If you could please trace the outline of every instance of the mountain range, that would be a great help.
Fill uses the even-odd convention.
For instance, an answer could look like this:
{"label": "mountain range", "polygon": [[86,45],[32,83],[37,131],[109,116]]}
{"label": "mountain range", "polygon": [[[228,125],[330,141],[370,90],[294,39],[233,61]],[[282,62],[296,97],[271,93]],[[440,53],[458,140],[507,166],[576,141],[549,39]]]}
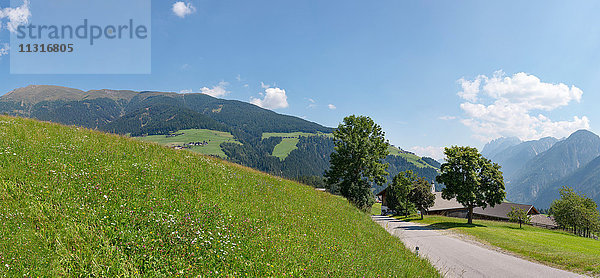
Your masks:
{"label": "mountain range", "polygon": [[[130,136],[169,135],[181,130],[194,129],[206,129],[231,133],[239,143],[222,143],[220,147],[228,160],[269,173],[322,185],[323,172],[329,168],[329,156],[334,147],[330,134],[334,129],[296,117],[277,113],[242,101],[218,99],[204,94],[181,94],[169,92],[163,92],[120,90],[96,90],[84,91],[67,87],[43,85],[33,85],[16,89],[0,97],[0,113],[32,118],[69,125],[73,125]],[[393,148],[394,152],[385,160],[390,164],[389,173],[394,175],[401,171],[410,170],[429,180],[434,180],[438,173],[439,163],[431,158],[422,158],[398,148]],[[281,137],[262,138],[264,133],[291,133],[300,132],[314,134],[314,136],[302,136],[287,157],[283,159],[273,156],[274,149],[285,138]]]}
{"label": "mountain range", "polygon": [[[204,129],[229,132],[242,144],[222,143],[221,148],[228,160],[269,173],[296,179],[315,185],[323,185],[322,175],[329,167],[329,155],[333,150],[333,141],[330,134],[334,129],[293,116],[284,115],[241,101],[219,99],[203,94],[181,94],[166,92],[119,90],[95,90],[85,91],[59,86],[33,85],[14,90],[0,97],[0,113],[33,118],[131,136],[166,135],[185,129]],[[515,137],[497,139],[488,143],[481,151],[484,156],[501,165],[505,180],[508,199],[515,202],[531,203],[540,208],[548,208],[553,200],[558,197],[560,186],[567,185],[600,203],[600,137],[589,131],[581,130],[562,140],[550,137],[525,142]],[[431,158],[421,157],[394,147],[392,154],[385,159],[390,165],[388,171],[391,177],[401,171],[410,170],[429,180],[434,180],[439,170],[440,164]],[[302,132],[316,135],[299,137],[294,149],[283,159],[273,156],[273,149],[285,139],[281,137],[262,138],[263,133],[287,133]]]}
{"label": "mountain range", "polygon": [[[496,151],[490,151],[488,145],[482,150],[482,154],[497,163],[503,165],[502,170],[506,179],[507,177],[511,177],[522,168],[529,160],[551,148],[559,140],[552,137],[546,137],[538,140],[526,141],[524,142],[515,137],[507,138],[507,142],[494,150]],[[506,138],[500,138],[495,141],[501,141]]]}
{"label": "mountain range", "polygon": [[[125,134],[130,132],[132,136],[147,134],[164,134],[184,128],[214,128],[237,132],[241,136],[251,137],[264,132],[289,132],[293,131],[330,133],[333,129],[295,117],[276,113],[245,102],[219,99],[203,94],[182,94],[163,92],[139,92],[120,90],[93,90],[85,92],[81,90],[57,86],[34,85],[14,90],[0,97],[0,112],[27,117]],[[159,124],[173,121],[178,124]],[[156,129],[157,124],[160,128]]]}
{"label": "mountain range", "polygon": [[569,186],[600,203],[600,137],[588,130],[579,130],[562,140],[550,137],[543,138],[536,140],[523,142],[514,138],[499,138],[487,144],[482,150],[483,155],[502,166],[502,170],[504,175],[508,199],[515,202],[530,203],[540,208],[548,208],[553,200],[559,197],[559,189],[563,186]]}

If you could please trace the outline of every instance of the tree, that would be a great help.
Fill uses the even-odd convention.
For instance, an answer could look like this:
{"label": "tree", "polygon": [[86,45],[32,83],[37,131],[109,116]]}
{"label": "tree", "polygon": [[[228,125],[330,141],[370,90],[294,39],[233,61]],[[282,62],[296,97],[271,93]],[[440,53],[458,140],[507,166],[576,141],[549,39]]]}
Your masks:
{"label": "tree", "polygon": [[566,187],[562,187],[560,191],[561,198],[552,202],[550,209],[550,211],[557,223],[561,226],[567,228],[571,228],[575,234],[587,236],[592,232],[600,230],[600,214],[597,209],[597,204],[592,199],[588,198],[584,195],[580,195],[574,192],[572,188]]}
{"label": "tree", "polygon": [[520,228],[522,228],[522,224],[529,224],[531,221],[531,216],[526,213],[523,209],[512,206],[510,212],[506,215],[508,216],[510,221],[519,223]]}
{"label": "tree", "polygon": [[413,187],[409,195],[409,199],[412,204],[421,212],[421,219],[423,219],[423,215],[428,209],[434,205],[435,201],[435,195],[431,191],[431,187],[429,183],[426,179],[422,178],[418,178],[413,185]]}
{"label": "tree", "polygon": [[386,197],[387,205],[390,209],[394,210],[397,213],[403,212],[407,216],[412,208],[412,204],[409,199],[409,195],[413,187],[414,182],[417,180],[417,176],[413,172],[409,170],[410,171],[401,172],[395,176],[390,184],[387,189]]}
{"label": "tree", "polygon": [[442,191],[442,198],[449,200],[454,198],[464,206],[468,208],[468,223],[472,225],[473,212],[473,208],[479,206],[486,208],[488,205],[492,207],[502,202],[506,194],[502,173],[498,164],[492,162],[481,155],[476,148],[454,146],[450,148],[445,148],[446,162],[441,167],[441,175],[435,178],[437,182],[447,185]]}
{"label": "tree", "polygon": [[388,154],[388,142],[385,140],[384,133],[379,125],[375,124],[371,118],[364,116],[356,116],[352,115],[344,118],[344,120],[333,133],[335,146],[334,151],[330,156],[331,169],[325,172],[325,176],[329,185],[335,187],[339,187],[341,195],[345,197],[358,208],[364,211],[369,211],[374,202],[374,198],[371,188],[373,184],[381,185],[385,183],[386,170],[388,165],[381,162]]}

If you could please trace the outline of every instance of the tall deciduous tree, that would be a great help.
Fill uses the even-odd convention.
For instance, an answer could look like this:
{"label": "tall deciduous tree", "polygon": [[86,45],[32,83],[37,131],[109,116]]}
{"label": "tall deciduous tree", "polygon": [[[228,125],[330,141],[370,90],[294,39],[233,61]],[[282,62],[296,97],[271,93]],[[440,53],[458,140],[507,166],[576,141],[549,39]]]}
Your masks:
{"label": "tall deciduous tree", "polygon": [[431,187],[429,183],[425,178],[419,178],[413,183],[413,187],[408,197],[410,201],[421,213],[421,219],[423,219],[423,215],[428,209],[434,205],[435,201],[435,196],[432,192]]}
{"label": "tall deciduous tree", "polygon": [[506,195],[505,190],[502,173],[498,164],[492,162],[481,155],[476,148],[454,146],[450,148],[445,148],[446,162],[441,167],[441,174],[436,178],[436,182],[445,184],[447,186],[442,191],[442,197],[448,200],[455,198],[460,203],[468,208],[468,223],[472,225],[473,212],[473,208],[479,206],[486,208],[488,205],[492,207],[502,202]]}
{"label": "tall deciduous tree", "polygon": [[597,204],[591,199],[576,193],[570,187],[563,187],[560,191],[561,198],[553,201],[550,208],[550,212],[554,217],[556,222],[561,226],[567,228],[572,228],[574,233],[585,236],[588,236],[590,232],[600,231],[600,214],[597,209]]}
{"label": "tall deciduous tree", "polygon": [[413,206],[409,199],[409,195],[413,187],[413,185],[417,180],[417,176],[413,172],[409,170],[410,171],[401,172],[396,175],[387,189],[386,200],[388,207],[398,213],[402,212],[404,215],[408,215]]}
{"label": "tall deciduous tree", "polygon": [[331,169],[325,173],[327,183],[331,186],[338,186],[340,189],[340,193],[361,210],[365,211],[369,211],[374,202],[374,198],[371,188],[373,183],[380,185],[385,183],[386,170],[388,165],[381,162],[389,153],[388,149],[389,143],[385,140],[384,133],[379,125],[375,124],[371,118],[364,116],[356,116],[352,115],[344,118],[344,120],[333,133],[335,145],[335,150],[330,157]]}

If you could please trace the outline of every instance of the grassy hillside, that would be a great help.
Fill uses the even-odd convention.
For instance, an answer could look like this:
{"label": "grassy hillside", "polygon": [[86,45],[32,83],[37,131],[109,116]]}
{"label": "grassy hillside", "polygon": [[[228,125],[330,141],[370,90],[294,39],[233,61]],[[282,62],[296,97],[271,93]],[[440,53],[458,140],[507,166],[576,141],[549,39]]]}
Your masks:
{"label": "grassy hillside", "polygon": [[399,156],[404,158],[409,162],[420,168],[436,168],[430,165],[418,156],[411,153],[408,153],[401,150],[397,147],[393,146],[390,145],[388,148],[389,154],[395,156]]}
{"label": "grassy hillside", "polygon": [[[262,139],[274,137],[282,137],[282,142],[275,146],[272,155],[284,160],[293,150],[297,149],[297,144],[300,136],[308,137],[313,136],[322,136],[333,137],[333,133],[318,133],[296,132],[289,133],[262,133]],[[409,153],[405,152],[394,146],[389,146],[388,149],[390,155],[402,157],[419,168],[435,168],[429,164],[420,157],[416,155]]]}
{"label": "grassy hillside", "polygon": [[297,145],[299,142],[299,137],[304,136],[304,137],[317,136],[323,136],[332,137],[332,133],[320,133],[294,132],[289,133],[262,133],[262,139],[274,137],[281,137],[282,141],[276,145],[272,153],[272,155],[281,159],[282,160],[286,159],[287,157],[292,151],[297,149]]}
{"label": "grassy hillside", "polygon": [[100,276],[104,277],[129,276],[199,276],[203,277],[228,276],[365,277],[389,276],[400,277],[435,277],[440,276],[427,261],[420,259],[405,249],[401,242],[370,220],[369,216],[355,209],[344,200],[299,184],[187,151],[177,151],[127,138],[87,130],[0,116],[0,251],[0,276]]}
{"label": "grassy hillside", "polygon": [[413,221],[428,224],[437,229],[450,229],[470,236],[482,242],[496,246],[533,260],[564,269],[596,275],[600,275],[600,241],[576,236],[559,230],[551,230],[524,225],[522,230],[517,223],[478,220],[474,220],[474,225],[468,225],[464,219],[436,216],[425,216],[425,220],[411,219]]}
{"label": "grassy hillside", "polygon": [[274,147],[272,155],[277,157],[283,160],[288,157],[291,152],[296,149],[297,149],[297,145],[299,142],[299,138],[283,138],[281,142]]}
{"label": "grassy hillside", "polygon": [[241,144],[241,143],[234,139],[230,133],[226,132],[216,131],[204,129],[188,129],[186,130],[180,130],[174,133],[177,134],[182,134],[177,136],[158,135],[154,135],[143,137],[134,137],[137,139],[147,142],[154,142],[162,145],[171,146],[183,145],[192,142],[202,142],[206,141],[208,145],[200,146],[192,146],[189,150],[207,155],[216,155],[225,158],[227,157],[221,148],[220,144],[224,142],[236,143]]}

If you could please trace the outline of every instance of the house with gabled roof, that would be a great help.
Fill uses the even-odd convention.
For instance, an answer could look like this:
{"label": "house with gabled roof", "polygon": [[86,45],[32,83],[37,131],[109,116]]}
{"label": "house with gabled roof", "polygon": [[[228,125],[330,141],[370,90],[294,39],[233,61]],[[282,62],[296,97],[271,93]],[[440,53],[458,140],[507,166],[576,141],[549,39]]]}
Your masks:
{"label": "house with gabled roof", "polygon": [[[532,205],[520,204],[508,202],[503,202],[492,207],[488,205],[485,209],[481,207],[475,207],[473,210],[473,218],[479,219],[505,221],[509,220],[508,214],[511,210],[513,206],[524,210],[529,215],[538,215],[539,211]],[[467,217],[468,209],[457,201],[455,197],[449,200],[444,199],[441,192],[435,192],[435,188],[432,184],[432,192],[435,196],[435,201],[433,206],[427,210],[427,214],[432,215],[439,215],[451,217],[465,218]],[[387,209],[386,194],[387,188],[376,195],[381,198],[384,210]]]}
{"label": "house with gabled roof", "polygon": [[[508,202],[503,202],[492,207],[488,205],[485,209],[481,207],[475,207],[473,210],[473,218],[478,219],[506,221],[509,220],[508,214],[511,210],[513,206],[524,210],[529,215],[536,215],[540,212],[532,205],[520,204]],[[440,192],[434,192],[435,198],[435,203],[433,207],[428,210],[428,214],[441,215],[445,216],[465,218],[467,217],[468,209],[461,204],[454,198],[450,200],[443,199]]]}
{"label": "house with gabled roof", "polygon": [[489,206],[484,209],[481,207],[477,207],[473,209],[474,218],[475,217],[479,219],[494,220],[509,221],[508,213],[513,209],[511,208],[514,207],[521,209],[529,215],[536,215],[540,212],[532,205],[520,204],[508,202],[503,202],[492,207]]}

